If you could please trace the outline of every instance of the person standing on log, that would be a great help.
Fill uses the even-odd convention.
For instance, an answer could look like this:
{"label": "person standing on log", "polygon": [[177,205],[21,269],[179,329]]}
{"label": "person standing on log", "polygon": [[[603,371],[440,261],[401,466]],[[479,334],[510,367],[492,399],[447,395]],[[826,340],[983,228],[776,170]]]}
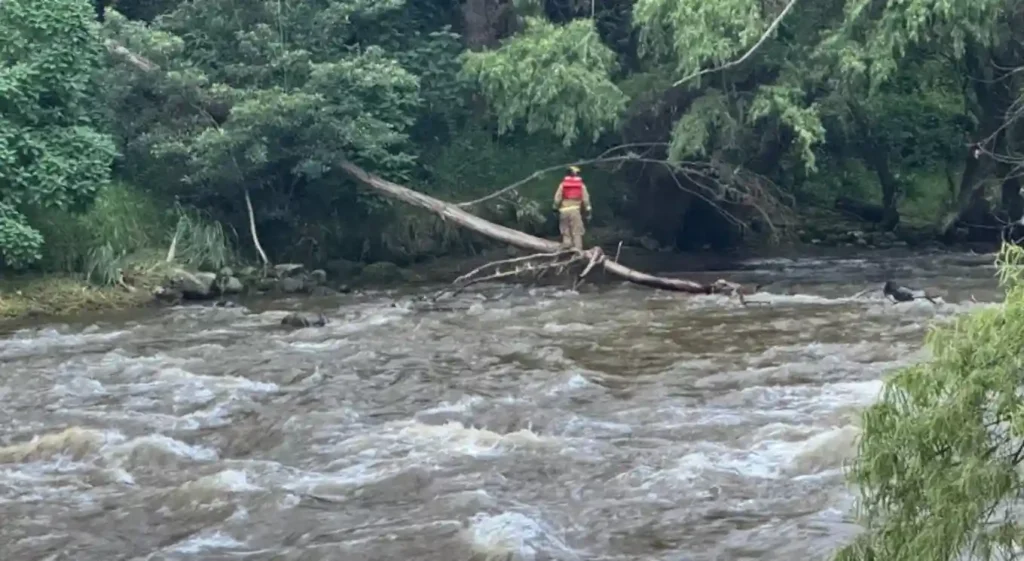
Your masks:
{"label": "person standing on log", "polygon": [[559,214],[559,227],[563,247],[583,250],[583,236],[585,232],[583,212],[587,214],[588,222],[592,211],[588,190],[579,174],[580,170],[577,166],[571,166],[556,191],[554,197],[554,208]]}

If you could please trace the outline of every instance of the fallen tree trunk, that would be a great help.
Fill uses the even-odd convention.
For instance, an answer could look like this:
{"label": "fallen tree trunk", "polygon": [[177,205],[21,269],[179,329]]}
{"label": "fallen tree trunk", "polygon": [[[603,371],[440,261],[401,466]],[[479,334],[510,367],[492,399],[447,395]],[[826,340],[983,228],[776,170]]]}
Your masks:
{"label": "fallen tree trunk", "polygon": [[[543,253],[557,253],[564,249],[559,242],[540,238],[490,222],[463,210],[456,206],[394,183],[366,171],[350,162],[344,161],[339,164],[343,170],[363,184],[390,197],[435,213],[446,220],[490,238],[522,249]],[[694,294],[730,293],[741,292],[740,286],[724,281],[717,281],[711,284],[704,284],[692,281],[655,276],[640,272],[603,258],[603,254],[598,254],[600,248],[587,250],[595,260],[600,255],[600,264],[607,272],[630,282],[647,287]]]}

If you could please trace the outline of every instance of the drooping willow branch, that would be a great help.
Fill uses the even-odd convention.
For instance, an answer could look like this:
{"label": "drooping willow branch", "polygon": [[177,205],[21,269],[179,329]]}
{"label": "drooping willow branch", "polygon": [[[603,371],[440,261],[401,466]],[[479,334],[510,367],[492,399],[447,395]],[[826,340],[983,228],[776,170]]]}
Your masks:
{"label": "drooping willow branch", "polygon": [[752,56],[757,49],[761,47],[780,25],[783,20],[795,5],[797,0],[790,0],[779,15],[776,17],[759,39],[746,53],[739,58],[720,66],[706,69],[695,72],[680,79],[673,83],[673,87],[677,87],[685,83],[704,75],[725,70],[740,65]]}

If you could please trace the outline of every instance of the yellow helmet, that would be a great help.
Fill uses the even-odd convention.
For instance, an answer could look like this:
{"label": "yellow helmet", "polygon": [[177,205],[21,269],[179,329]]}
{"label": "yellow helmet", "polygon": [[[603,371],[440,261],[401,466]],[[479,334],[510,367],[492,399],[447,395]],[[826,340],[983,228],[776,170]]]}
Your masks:
{"label": "yellow helmet", "polygon": [[572,165],[574,166],[569,166],[569,171],[575,174],[576,174],[580,173],[580,169],[578,166]]}

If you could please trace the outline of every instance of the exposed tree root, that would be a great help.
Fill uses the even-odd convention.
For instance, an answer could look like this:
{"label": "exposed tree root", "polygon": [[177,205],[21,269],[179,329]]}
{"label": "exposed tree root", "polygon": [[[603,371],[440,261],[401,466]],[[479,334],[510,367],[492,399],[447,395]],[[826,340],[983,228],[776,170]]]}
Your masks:
{"label": "exposed tree root", "polygon": [[564,273],[570,266],[581,262],[586,258],[584,253],[570,250],[556,252],[538,253],[514,258],[490,262],[456,278],[451,285],[435,294],[432,300],[436,300],[444,296],[452,297],[473,285],[480,283],[512,278],[519,278],[531,275],[538,280],[547,272],[554,271],[558,274]]}

